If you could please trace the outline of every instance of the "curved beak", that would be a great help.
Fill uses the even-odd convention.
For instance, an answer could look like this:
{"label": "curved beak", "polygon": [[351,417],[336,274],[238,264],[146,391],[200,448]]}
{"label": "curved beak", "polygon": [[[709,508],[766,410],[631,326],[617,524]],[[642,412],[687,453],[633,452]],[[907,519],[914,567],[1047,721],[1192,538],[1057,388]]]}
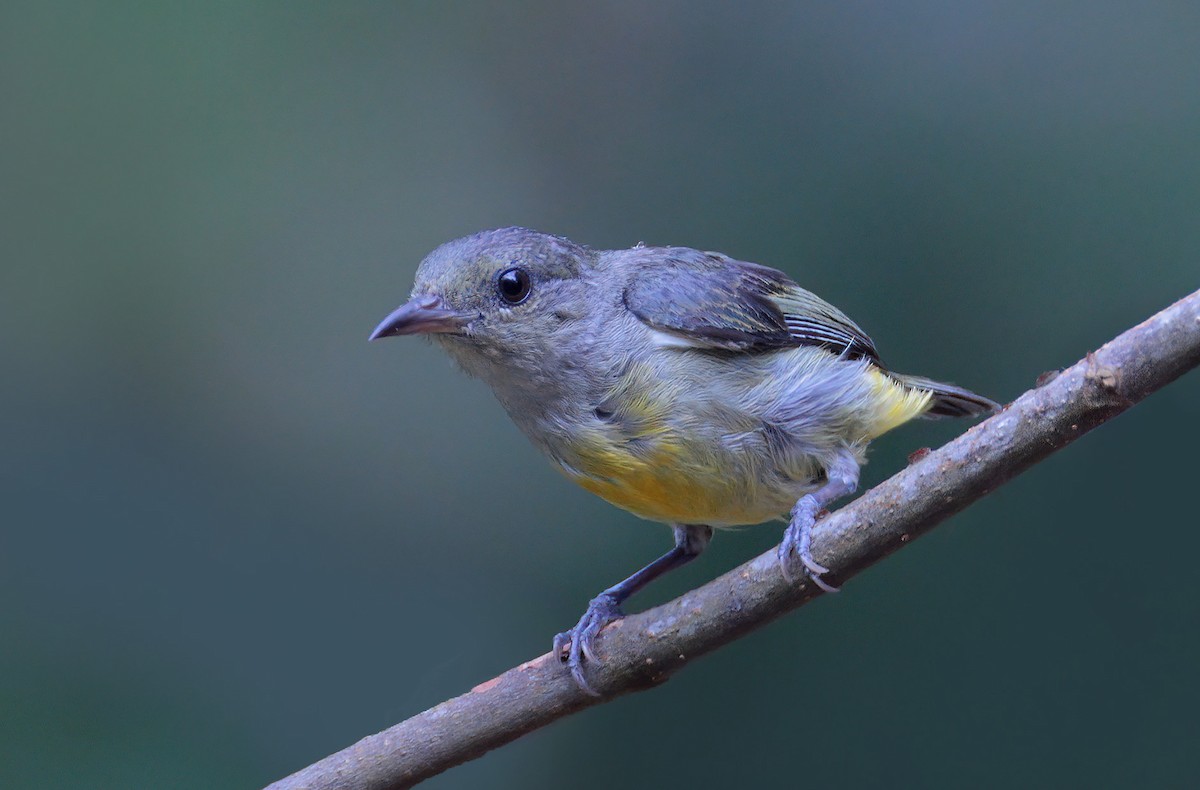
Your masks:
{"label": "curved beak", "polygon": [[390,313],[376,328],[368,338],[372,341],[384,337],[415,334],[446,333],[458,332],[473,317],[444,307],[440,297],[426,294],[413,297],[410,301]]}

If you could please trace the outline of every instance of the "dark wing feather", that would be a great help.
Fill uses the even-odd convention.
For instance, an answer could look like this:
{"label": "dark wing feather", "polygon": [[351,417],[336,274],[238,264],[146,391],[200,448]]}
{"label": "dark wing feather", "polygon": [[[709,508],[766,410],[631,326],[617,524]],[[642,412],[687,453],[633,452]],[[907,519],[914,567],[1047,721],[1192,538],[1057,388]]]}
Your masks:
{"label": "dark wing feather", "polygon": [[808,291],[789,281],[787,287],[773,297],[784,314],[792,338],[802,345],[818,345],[851,359],[866,358],[883,367],[872,339],[847,316],[835,307]]}
{"label": "dark wing feather", "polygon": [[642,248],[620,253],[644,256],[624,294],[625,304],[634,315],[653,328],[671,333],[698,347],[753,352],[761,352],[804,345],[822,347],[848,358],[867,358],[878,363],[878,354],[870,338],[841,311],[800,287],[780,271],[714,254],[684,248]]}

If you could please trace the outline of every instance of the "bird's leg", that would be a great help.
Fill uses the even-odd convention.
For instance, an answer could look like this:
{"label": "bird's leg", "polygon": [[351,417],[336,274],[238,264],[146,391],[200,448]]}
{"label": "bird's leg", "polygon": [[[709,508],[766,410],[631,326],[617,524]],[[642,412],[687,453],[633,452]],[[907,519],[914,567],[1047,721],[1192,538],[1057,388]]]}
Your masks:
{"label": "bird's leg", "polygon": [[811,553],[812,532],[818,513],[836,500],[852,493],[857,489],[859,477],[859,464],[848,450],[843,450],[825,470],[826,482],[821,488],[800,498],[791,511],[791,518],[778,551],[781,569],[787,579],[792,580],[791,566],[794,556],[799,559],[808,575],[816,585],[826,592],[835,592],[838,588],[823,581],[820,576],[830,570],[816,562]]}
{"label": "bird's leg", "polygon": [[583,691],[594,696],[600,696],[587,682],[584,672],[584,662],[600,662],[593,650],[593,641],[605,625],[624,616],[620,606],[626,599],[661,575],[692,560],[706,548],[712,536],[712,528],[705,525],[674,525],[675,545],[671,550],[622,581],[608,588],[591,600],[585,613],[571,630],[557,634],[554,638],[553,653],[566,662],[575,681]]}

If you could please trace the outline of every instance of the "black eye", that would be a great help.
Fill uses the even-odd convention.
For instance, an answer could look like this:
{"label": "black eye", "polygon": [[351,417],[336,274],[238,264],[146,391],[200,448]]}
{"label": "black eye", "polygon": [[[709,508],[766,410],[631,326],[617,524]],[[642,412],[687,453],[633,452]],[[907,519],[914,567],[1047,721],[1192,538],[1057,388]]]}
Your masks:
{"label": "black eye", "polygon": [[497,280],[497,289],[501,297],[510,304],[516,305],[524,301],[529,295],[531,288],[531,281],[527,272],[523,269],[514,267],[501,272]]}

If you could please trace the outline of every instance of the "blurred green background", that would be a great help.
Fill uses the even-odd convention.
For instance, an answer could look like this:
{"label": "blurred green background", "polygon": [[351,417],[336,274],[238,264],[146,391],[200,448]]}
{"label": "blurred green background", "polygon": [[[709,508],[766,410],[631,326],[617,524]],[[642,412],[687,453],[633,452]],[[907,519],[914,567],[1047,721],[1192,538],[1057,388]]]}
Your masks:
{"label": "blurred green background", "polygon": [[[670,535],[572,487],[534,452],[486,391],[425,342],[364,342],[379,319],[406,297],[417,262],[440,242],[484,228],[521,223],[599,247],[682,243],[780,267],[857,318],[895,368],[956,381],[1003,400],[1200,285],[1200,5],[1179,3],[524,3],[5,4],[0,14],[0,370],[0,787],[254,787],[284,775],[548,649],[552,634],[572,624],[591,595],[669,547]],[[1200,586],[1194,493],[1200,376],[1193,374],[1035,469],[828,598],[693,665],[661,689],[588,711],[433,780],[428,787],[878,786],[1183,785],[1200,777]],[[770,547],[781,534],[776,525],[722,534],[701,560],[634,599],[634,609],[664,600]],[[942,444],[966,425],[917,422],[877,442],[864,483],[883,480],[918,446]]]}

